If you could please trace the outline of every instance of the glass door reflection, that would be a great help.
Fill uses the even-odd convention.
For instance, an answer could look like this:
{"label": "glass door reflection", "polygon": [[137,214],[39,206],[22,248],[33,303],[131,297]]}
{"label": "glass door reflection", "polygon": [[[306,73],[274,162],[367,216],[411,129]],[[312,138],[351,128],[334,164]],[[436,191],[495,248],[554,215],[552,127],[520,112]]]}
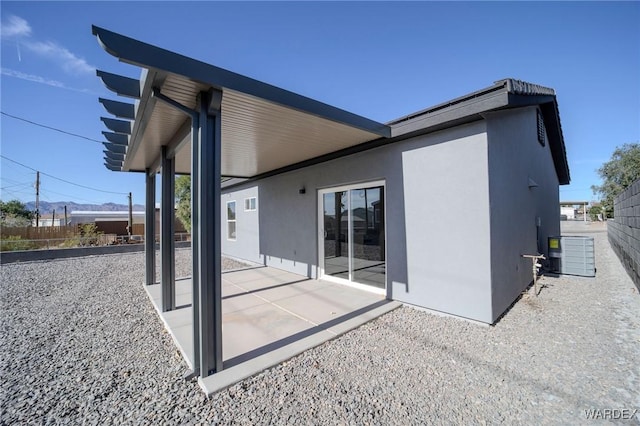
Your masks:
{"label": "glass door reflection", "polygon": [[380,288],[385,288],[385,271],[386,267],[385,254],[384,205],[384,188],[380,187],[351,190],[351,200],[352,246],[352,272],[351,281],[370,285]]}
{"label": "glass door reflection", "polygon": [[347,200],[348,195],[346,191],[341,191],[323,194],[324,226],[324,274],[349,279],[349,240]]}
{"label": "glass door reflection", "polygon": [[324,254],[323,259],[324,275],[337,277],[354,282],[384,289],[386,280],[385,237],[385,221],[384,186],[374,186],[322,193],[322,200],[324,235]]}

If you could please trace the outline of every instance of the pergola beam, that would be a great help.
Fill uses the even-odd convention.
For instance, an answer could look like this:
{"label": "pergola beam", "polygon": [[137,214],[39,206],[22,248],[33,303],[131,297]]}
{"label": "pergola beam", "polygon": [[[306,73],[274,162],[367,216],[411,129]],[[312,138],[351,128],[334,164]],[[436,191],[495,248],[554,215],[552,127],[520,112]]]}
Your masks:
{"label": "pergola beam", "polygon": [[131,134],[131,122],[123,120],[107,118],[105,116],[100,118],[108,129],[116,133],[128,135]]}
{"label": "pergola beam", "polygon": [[126,154],[126,145],[119,145],[107,142],[103,142],[103,146],[109,151],[113,153],[120,154]]}
{"label": "pergola beam", "polygon": [[131,120],[135,120],[135,108],[133,104],[117,101],[115,101],[103,98],[99,98],[99,101],[104,107],[108,112],[116,117]]}
{"label": "pergola beam", "polygon": [[96,74],[103,82],[106,87],[118,95],[131,98],[138,99],[140,98],[140,81],[135,79],[114,74],[99,70],[97,70]]}
{"label": "pergola beam", "polygon": [[129,136],[125,134],[116,133],[103,131],[102,133],[109,142],[116,145],[120,145],[127,146],[128,144],[128,140]]}

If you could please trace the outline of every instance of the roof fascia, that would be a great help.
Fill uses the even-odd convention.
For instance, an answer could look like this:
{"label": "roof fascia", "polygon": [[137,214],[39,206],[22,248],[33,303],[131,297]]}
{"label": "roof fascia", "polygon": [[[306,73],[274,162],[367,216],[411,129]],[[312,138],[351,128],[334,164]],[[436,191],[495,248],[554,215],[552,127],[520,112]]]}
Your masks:
{"label": "roof fascia", "polygon": [[226,88],[266,100],[270,102],[353,127],[384,137],[391,137],[391,127],[312,99],[242,75],[148,44],[127,37],[96,26],[92,26],[92,31],[105,51],[117,58],[122,62],[148,69],[161,70],[210,85],[219,90]]}
{"label": "roof fascia", "polygon": [[565,185],[570,183],[570,172],[566,152],[566,147],[564,141],[556,99],[554,98],[552,102],[548,102],[540,105],[540,109],[542,113],[546,131],[548,136],[554,162],[560,184]]}
{"label": "roof fascia", "polygon": [[407,134],[420,134],[421,130],[429,129],[446,123],[446,127],[451,127],[451,123],[458,123],[462,120],[468,122],[470,117],[476,116],[481,113],[506,107],[509,105],[509,98],[505,89],[501,91],[493,92],[480,97],[473,98],[457,103],[450,107],[432,112],[428,112],[405,121],[392,125],[392,137],[398,137]]}
{"label": "roof fascia", "polygon": [[136,118],[133,125],[127,155],[123,167],[123,171],[131,171],[131,164],[141,143],[145,130],[152,116],[157,99],[156,97],[152,96],[153,91],[153,87],[160,87],[166,78],[166,73],[143,69],[141,73],[141,98],[139,102],[136,106]]}

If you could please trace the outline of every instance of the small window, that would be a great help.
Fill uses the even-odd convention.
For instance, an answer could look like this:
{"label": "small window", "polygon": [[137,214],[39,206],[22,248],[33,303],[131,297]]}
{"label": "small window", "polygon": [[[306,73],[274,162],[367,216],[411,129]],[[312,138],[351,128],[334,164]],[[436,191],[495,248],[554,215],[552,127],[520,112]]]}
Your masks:
{"label": "small window", "polygon": [[236,240],[236,201],[231,201],[227,203],[227,238],[230,240]]}
{"label": "small window", "polygon": [[538,109],[537,114],[537,135],[539,143],[543,146],[545,146],[546,131],[545,128],[544,121],[541,113]]}
{"label": "small window", "polygon": [[255,211],[256,209],[256,197],[252,197],[250,198],[246,198],[245,201],[245,206],[244,210],[247,211]]}

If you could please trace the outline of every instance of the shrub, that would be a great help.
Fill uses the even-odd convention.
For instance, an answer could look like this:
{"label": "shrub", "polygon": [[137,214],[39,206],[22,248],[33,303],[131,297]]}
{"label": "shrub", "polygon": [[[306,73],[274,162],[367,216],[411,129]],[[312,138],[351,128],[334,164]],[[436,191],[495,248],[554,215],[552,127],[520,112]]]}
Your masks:
{"label": "shrub", "polygon": [[37,248],[37,245],[32,241],[24,240],[19,236],[8,236],[7,239],[3,240],[0,245],[0,251],[13,251],[32,250]]}

